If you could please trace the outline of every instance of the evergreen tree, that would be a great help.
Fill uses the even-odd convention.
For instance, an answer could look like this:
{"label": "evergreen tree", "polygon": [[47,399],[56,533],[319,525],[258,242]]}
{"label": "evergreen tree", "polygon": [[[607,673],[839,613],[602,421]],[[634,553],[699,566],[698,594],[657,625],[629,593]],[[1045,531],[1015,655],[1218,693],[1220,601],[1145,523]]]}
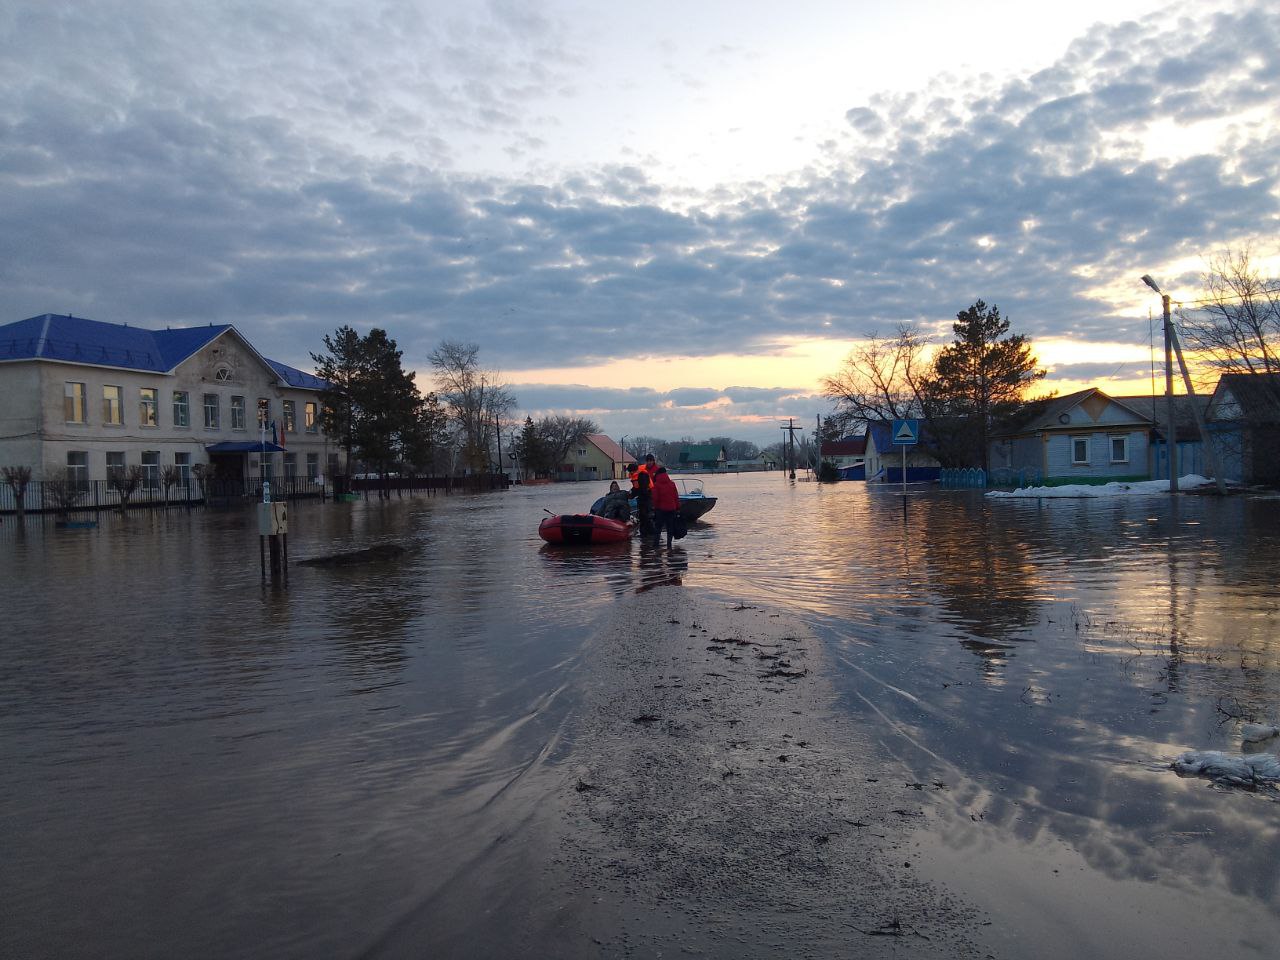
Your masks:
{"label": "evergreen tree", "polygon": [[327,335],[322,339],[326,353],[310,353],[316,367],[316,375],[330,384],[329,388],[320,392],[320,424],[325,433],[346,453],[345,469],[350,470],[354,455],[356,419],[356,393],[364,371],[362,338],[352,327],[343,325],[332,336]]}
{"label": "evergreen tree", "polygon": [[978,300],[969,308],[957,314],[957,322],[953,326],[954,342],[942,348],[934,359],[931,372],[921,385],[919,396],[939,458],[946,465],[971,465],[979,462],[984,470],[989,468],[989,441],[994,432],[1019,409],[1029,388],[1045,376],[1025,335],[1009,335],[1010,322],[1001,316],[997,306]]}

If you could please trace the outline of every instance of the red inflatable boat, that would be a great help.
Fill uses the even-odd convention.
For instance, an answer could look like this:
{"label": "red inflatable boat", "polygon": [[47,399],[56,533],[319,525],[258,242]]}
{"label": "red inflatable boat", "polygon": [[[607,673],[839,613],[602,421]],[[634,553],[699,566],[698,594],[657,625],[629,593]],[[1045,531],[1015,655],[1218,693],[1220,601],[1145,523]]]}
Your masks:
{"label": "red inflatable boat", "polygon": [[542,520],[539,527],[539,536],[548,543],[560,545],[588,545],[620,542],[629,539],[632,525],[588,513],[587,515],[564,515],[550,516]]}

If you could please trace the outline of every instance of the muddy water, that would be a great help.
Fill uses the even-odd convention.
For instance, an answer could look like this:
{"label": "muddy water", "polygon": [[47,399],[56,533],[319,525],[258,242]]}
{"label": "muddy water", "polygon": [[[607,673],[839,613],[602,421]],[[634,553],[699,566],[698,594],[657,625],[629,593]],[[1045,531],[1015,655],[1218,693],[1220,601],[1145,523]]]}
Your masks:
{"label": "muddy water", "polygon": [[1280,607],[1273,581],[1280,555],[1280,514],[1272,501],[1146,498],[1120,501],[995,502],[972,493],[916,493],[907,499],[860,485],[787,484],[777,475],[707,480],[722,501],[673,556],[628,546],[575,555],[543,548],[534,531],[543,510],[576,511],[599,494],[594,485],[528,488],[497,495],[295,507],[290,521],[292,559],[393,541],[408,550],[400,561],[346,569],[293,568],[287,590],[260,585],[256,531],[248,514],[201,511],[105,518],[95,531],[56,531],[35,519],[0,524],[0,768],[0,917],[14,952],[36,956],[353,955],[377,946],[380,934],[467,874],[502,865],[538,797],[515,788],[531,765],[564,749],[560,733],[582,699],[593,627],[620,598],[660,588],[775,605],[807,619],[824,637],[844,711],[874,735],[886,773],[920,785],[914,860],[989,914],[991,949],[1000,956],[1112,956],[1196,948],[1268,956],[1280,929],[1275,802],[1175,777],[1165,765],[1181,749],[1239,749],[1238,718],[1279,721]]}

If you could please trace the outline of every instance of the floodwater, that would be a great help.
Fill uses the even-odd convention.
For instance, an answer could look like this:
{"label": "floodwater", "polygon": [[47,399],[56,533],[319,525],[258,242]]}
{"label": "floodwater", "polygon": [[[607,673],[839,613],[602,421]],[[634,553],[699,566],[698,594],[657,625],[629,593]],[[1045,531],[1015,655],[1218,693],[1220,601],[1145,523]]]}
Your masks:
{"label": "floodwater", "polygon": [[931,880],[959,893],[986,916],[994,956],[1272,955],[1280,929],[1280,810],[1271,791],[1251,793],[1176,776],[1167,764],[1184,749],[1239,751],[1241,721],[1280,723],[1280,500],[1157,496],[1107,500],[995,501],[969,491],[899,491],[788,481],[777,474],[706,478],[719,504],[671,555],[634,544],[573,553],[544,547],[535,535],[543,511],[579,512],[603,491],[602,483],[518,488],[500,494],[291,506],[289,548],[292,561],[389,542],[407,549],[399,560],[344,568],[291,567],[288,587],[261,583],[256,522],[251,512],[181,511],[103,517],[97,530],[61,531],[39,517],[0,522],[0,954],[19,956],[357,956],[372,952],[401,917],[458,879],[503,858],[494,838],[515,836],[540,798],[511,788],[529,767],[562,748],[560,732],[582,698],[594,626],[620,597],[667,589],[778,608],[806,621],[822,637],[841,710],[874,734],[882,776],[919,784],[914,858]]}

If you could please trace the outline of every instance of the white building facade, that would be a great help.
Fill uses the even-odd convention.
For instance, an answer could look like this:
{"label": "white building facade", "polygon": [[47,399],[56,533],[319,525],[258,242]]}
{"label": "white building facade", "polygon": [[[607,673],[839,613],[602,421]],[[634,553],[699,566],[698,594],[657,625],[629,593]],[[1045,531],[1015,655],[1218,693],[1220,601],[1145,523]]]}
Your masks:
{"label": "white building facade", "polygon": [[206,464],[212,477],[240,484],[251,478],[312,480],[338,469],[337,453],[320,428],[320,392],[326,385],[317,377],[265,358],[231,325],[181,328],[158,331],[55,315],[45,315],[0,327],[0,466],[28,466],[37,481],[64,475],[79,485],[109,478],[113,472],[136,464],[144,468],[144,488],[155,489],[165,468],[174,466],[186,482],[196,464]]}

